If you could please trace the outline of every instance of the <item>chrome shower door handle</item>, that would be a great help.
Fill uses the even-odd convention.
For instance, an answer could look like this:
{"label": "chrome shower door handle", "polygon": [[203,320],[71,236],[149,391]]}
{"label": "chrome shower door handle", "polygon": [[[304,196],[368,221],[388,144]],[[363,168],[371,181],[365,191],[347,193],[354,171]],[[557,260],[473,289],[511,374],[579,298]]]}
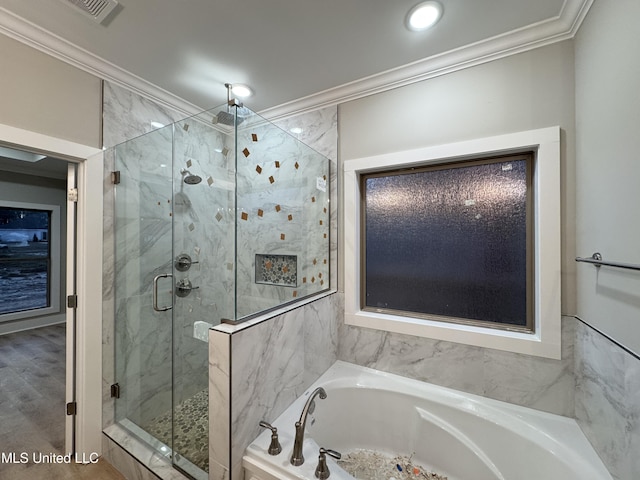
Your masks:
{"label": "chrome shower door handle", "polygon": [[154,277],[153,282],[153,309],[158,312],[168,311],[168,310],[172,309],[172,306],[160,307],[158,305],[158,280],[162,278],[168,278],[173,277],[173,274],[160,274]]}

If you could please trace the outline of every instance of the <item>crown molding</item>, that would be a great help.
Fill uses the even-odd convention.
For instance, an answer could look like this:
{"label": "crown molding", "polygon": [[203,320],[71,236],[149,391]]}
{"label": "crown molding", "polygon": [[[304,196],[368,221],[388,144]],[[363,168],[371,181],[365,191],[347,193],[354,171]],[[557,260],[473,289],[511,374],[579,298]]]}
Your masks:
{"label": "crown molding", "polygon": [[326,90],[258,112],[263,116],[272,121],[354,100],[457,71],[569,39],[574,37],[594,0],[566,0],[560,14],[556,17],[430,57]]}
{"label": "crown molding", "polygon": [[[566,0],[557,17],[392,69],[276,106],[259,112],[261,116],[273,121],[354,100],[464,69],[568,39],[574,37],[594,0]],[[12,38],[88,73],[132,91],[160,105],[190,116],[202,112],[201,108],[123,69],[0,7],[0,32]]]}
{"label": "crown molding", "polygon": [[14,14],[3,7],[0,7],[0,33],[97,77],[111,82],[136,93],[160,105],[177,111],[188,117],[200,113],[203,109],[99,57],[25,19]]}

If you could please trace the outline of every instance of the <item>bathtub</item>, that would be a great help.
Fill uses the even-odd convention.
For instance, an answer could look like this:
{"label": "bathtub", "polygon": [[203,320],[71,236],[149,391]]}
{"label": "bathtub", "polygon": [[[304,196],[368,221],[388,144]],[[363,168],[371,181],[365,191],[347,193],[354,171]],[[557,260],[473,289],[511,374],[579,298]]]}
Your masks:
{"label": "bathtub", "polygon": [[[376,451],[390,456],[411,455],[414,462],[453,480],[603,480],[612,478],[573,419],[510,404],[338,361],[280,416],[271,424],[278,429],[282,452],[275,456],[267,454],[272,432],[266,430],[249,445],[243,458],[246,480],[263,480],[314,479],[319,447],[336,450],[344,454],[361,449]],[[289,463],[294,436],[294,426],[310,393],[320,385],[327,391],[327,399],[315,398],[316,410],[308,417],[303,452],[305,463],[297,468]],[[345,480],[354,478],[327,456],[332,479]]]}

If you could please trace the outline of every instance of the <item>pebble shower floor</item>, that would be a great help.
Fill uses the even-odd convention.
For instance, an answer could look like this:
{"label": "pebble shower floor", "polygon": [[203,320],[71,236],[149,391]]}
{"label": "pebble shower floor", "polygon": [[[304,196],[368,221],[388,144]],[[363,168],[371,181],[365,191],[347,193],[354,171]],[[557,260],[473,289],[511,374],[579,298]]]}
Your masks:
{"label": "pebble shower floor", "polygon": [[172,426],[172,416],[175,430],[173,445],[173,451],[177,454],[182,456],[204,471],[208,471],[208,390],[202,390],[176,406],[173,416],[171,410],[151,420],[145,428],[146,431],[165,444],[171,446]]}

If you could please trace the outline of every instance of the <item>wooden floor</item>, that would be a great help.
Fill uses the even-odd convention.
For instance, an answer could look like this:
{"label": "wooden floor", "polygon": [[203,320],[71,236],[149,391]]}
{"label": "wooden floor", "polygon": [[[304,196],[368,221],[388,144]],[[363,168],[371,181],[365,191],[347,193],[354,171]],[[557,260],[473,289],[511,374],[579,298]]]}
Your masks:
{"label": "wooden floor", "polygon": [[[102,460],[95,464],[34,463],[34,459],[39,460],[41,455],[50,457],[64,453],[65,417],[65,326],[59,325],[0,336],[0,480],[42,479],[61,480],[92,480],[125,479],[112,466]],[[29,460],[25,463],[10,463],[12,453],[19,462],[22,455]]]}

